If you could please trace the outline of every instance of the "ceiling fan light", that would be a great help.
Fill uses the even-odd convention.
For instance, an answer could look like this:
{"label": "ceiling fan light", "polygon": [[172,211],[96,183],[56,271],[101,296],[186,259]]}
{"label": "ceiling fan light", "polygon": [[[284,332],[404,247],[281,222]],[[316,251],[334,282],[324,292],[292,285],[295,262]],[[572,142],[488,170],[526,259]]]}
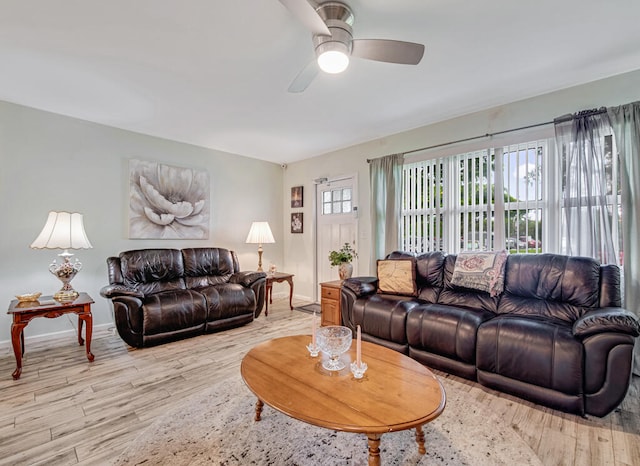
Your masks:
{"label": "ceiling fan light", "polygon": [[345,71],[349,64],[349,57],[343,52],[333,50],[335,51],[327,51],[318,56],[318,64],[321,70],[327,73],[333,74],[337,74]]}

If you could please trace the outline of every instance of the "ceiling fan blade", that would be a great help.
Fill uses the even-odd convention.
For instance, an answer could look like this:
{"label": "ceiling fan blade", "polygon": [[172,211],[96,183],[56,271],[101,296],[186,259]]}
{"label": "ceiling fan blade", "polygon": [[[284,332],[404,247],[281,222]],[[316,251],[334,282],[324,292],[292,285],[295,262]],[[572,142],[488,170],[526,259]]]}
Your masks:
{"label": "ceiling fan blade", "polygon": [[318,74],[320,70],[318,66],[317,61],[315,59],[310,62],[300,71],[291,84],[288,89],[288,92],[293,93],[300,93],[304,91],[311,83]]}
{"label": "ceiling fan blade", "polygon": [[357,57],[372,60],[400,64],[404,64],[417,65],[421,60],[423,56],[425,47],[421,44],[409,42],[391,40],[375,39],[357,39],[352,41],[352,50],[351,55]]}
{"label": "ceiling fan blade", "polygon": [[331,33],[323,20],[317,13],[314,7],[306,0],[279,0],[288,10],[314,34],[331,36]]}

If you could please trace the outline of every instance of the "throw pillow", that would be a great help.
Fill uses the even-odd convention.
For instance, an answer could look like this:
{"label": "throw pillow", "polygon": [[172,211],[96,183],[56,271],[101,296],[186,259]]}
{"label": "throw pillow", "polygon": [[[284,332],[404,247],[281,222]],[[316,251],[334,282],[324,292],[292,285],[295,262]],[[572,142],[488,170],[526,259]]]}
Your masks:
{"label": "throw pillow", "polygon": [[504,288],[504,271],[506,262],[507,254],[506,250],[498,252],[462,252],[457,255],[452,278],[451,283],[454,286],[487,292],[493,297],[502,293]]}
{"label": "throw pillow", "polygon": [[378,289],[380,293],[394,294],[412,296],[417,296],[417,287],[415,277],[415,260],[411,259],[401,259],[397,260],[377,260]]}

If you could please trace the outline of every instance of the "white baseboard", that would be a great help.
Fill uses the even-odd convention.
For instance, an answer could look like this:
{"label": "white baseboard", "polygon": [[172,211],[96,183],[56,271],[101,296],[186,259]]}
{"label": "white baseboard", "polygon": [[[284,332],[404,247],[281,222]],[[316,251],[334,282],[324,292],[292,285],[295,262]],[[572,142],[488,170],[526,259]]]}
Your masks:
{"label": "white baseboard", "polygon": [[[288,299],[289,295],[290,294],[286,291],[280,291],[272,295],[273,299]],[[292,298],[294,299],[292,300],[297,300],[310,302],[312,301],[312,297],[303,296],[298,294],[294,294]]]}
{"label": "white baseboard", "polygon": [[[76,335],[76,330],[72,329],[56,332],[55,332],[28,337],[25,337],[25,345],[26,347],[28,342],[34,343],[62,338],[75,337]],[[113,323],[106,323],[106,324],[93,325],[93,334],[100,332],[112,332],[111,328],[115,333],[115,327]],[[12,350],[12,345],[10,340],[0,340],[0,350],[4,350],[7,349]]]}

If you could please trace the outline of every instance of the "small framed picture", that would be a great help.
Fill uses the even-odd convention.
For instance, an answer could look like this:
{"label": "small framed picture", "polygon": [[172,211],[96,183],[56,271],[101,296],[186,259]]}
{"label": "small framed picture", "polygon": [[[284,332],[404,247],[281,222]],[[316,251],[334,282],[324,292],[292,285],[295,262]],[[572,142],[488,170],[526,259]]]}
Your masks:
{"label": "small framed picture", "polygon": [[291,207],[294,208],[299,208],[303,207],[303,186],[297,186],[291,188]]}
{"label": "small framed picture", "polygon": [[291,213],[291,233],[303,233],[303,213],[301,212]]}

